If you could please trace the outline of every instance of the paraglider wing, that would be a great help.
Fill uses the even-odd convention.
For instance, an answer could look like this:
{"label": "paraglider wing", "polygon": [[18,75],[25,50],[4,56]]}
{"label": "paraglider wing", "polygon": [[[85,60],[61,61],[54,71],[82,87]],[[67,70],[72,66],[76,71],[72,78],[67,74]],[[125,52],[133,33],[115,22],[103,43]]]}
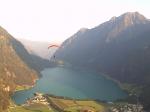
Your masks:
{"label": "paraglider wing", "polygon": [[51,45],[47,47],[49,48],[48,49],[52,48],[53,47],[59,47],[59,45]]}
{"label": "paraglider wing", "polygon": [[[60,46],[56,44],[50,44],[48,47],[48,49],[55,48],[59,48]],[[54,61],[56,56],[54,55],[53,55],[53,56]]]}

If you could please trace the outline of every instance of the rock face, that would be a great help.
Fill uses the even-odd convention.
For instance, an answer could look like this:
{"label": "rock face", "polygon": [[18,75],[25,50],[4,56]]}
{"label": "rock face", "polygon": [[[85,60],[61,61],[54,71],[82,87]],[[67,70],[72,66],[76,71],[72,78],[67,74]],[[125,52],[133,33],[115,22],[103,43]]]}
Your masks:
{"label": "rock face", "polygon": [[122,82],[141,84],[144,84],[149,83],[150,79],[150,74],[149,76],[150,71],[149,67],[150,63],[150,21],[147,19],[142,15],[137,12],[128,12],[118,17],[114,17],[112,18],[108,21],[92,29],[81,30],[72,36],[63,43],[61,47],[57,50],[56,55],[57,59],[63,60],[70,63],[74,66],[89,68],[94,69],[107,74],[112,77]]}
{"label": "rock face", "polygon": [[35,82],[35,81],[38,77],[39,71],[45,68],[46,67],[50,66],[49,62],[46,60],[40,58],[40,57],[32,55],[29,54],[21,43],[11,36],[6,30],[1,27],[0,28],[0,112],[3,110],[4,111],[7,107],[9,103],[9,96],[15,89],[17,85],[22,86],[32,86]]}

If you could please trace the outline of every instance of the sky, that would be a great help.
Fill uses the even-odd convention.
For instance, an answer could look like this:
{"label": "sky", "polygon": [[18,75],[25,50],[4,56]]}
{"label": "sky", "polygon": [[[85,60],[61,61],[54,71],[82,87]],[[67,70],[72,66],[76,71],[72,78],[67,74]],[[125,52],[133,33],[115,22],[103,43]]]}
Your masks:
{"label": "sky", "polygon": [[142,14],[146,17],[150,19],[150,0],[0,0],[0,26],[1,26],[7,30],[10,34],[16,38],[24,38],[29,40],[40,41],[45,41],[59,43],[63,42],[63,41],[71,36],[75,33],[81,28],[92,28],[104,22],[109,20],[110,18],[114,16],[118,16],[126,12],[133,12],[137,11]]}

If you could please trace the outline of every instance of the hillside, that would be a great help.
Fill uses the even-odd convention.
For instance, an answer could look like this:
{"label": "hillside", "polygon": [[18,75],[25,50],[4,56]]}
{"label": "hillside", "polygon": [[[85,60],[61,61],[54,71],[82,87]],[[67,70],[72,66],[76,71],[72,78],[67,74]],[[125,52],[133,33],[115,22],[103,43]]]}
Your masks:
{"label": "hillside", "polygon": [[0,112],[5,110],[9,104],[9,97],[14,91],[17,85],[18,86],[33,86],[33,85],[38,77],[39,71],[45,68],[50,66],[49,62],[46,60],[44,60],[37,56],[31,55],[27,52],[23,45],[9,34],[6,30],[1,27],[0,28]]}
{"label": "hillside", "polygon": [[80,30],[64,42],[61,47],[57,51],[55,55],[56,55],[58,60],[62,60],[69,63],[73,66],[81,68],[89,68],[106,74],[114,79],[119,81],[123,83],[141,85],[145,87],[145,91],[147,92],[143,92],[142,98],[147,93],[147,97],[149,97],[148,92],[150,89],[147,85],[150,83],[150,47],[150,21],[142,15],[137,12],[128,12],[118,17],[114,17],[112,18],[108,21],[99,25],[96,27],[91,29],[87,29],[85,28]]}
{"label": "hillside", "polygon": [[39,72],[44,69],[52,66],[52,64],[46,59],[44,59],[39,56],[35,54],[29,53],[28,52],[25,48],[21,43],[22,42],[17,41],[19,40],[13,39],[11,40],[12,44],[12,45],[16,52],[20,57],[29,67],[34,69],[35,70]]}
{"label": "hillside", "polygon": [[[149,67],[149,61],[150,53],[149,55],[150,43],[150,37],[149,39],[150,31],[150,23],[148,19],[136,12],[134,13],[126,13],[124,14],[119,17],[114,17],[110,20],[92,29],[88,29],[80,30],[75,34],[63,43],[61,47],[56,53],[57,57],[70,63],[77,66],[94,68],[109,75],[114,78],[118,79],[122,82],[127,82],[132,83],[134,79],[135,84],[136,83],[148,83],[149,81],[145,82],[145,81],[149,76],[147,71]],[[143,74],[144,73],[145,78],[141,73]]]}

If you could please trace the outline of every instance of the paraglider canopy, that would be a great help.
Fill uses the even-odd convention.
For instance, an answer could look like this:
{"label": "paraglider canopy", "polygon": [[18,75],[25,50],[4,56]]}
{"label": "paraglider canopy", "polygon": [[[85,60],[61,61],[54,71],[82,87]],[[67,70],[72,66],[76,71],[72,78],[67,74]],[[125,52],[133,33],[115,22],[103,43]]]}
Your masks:
{"label": "paraglider canopy", "polygon": [[[50,44],[48,47],[48,49],[51,49],[57,48],[61,47],[57,44]],[[55,61],[56,57],[54,53],[53,51],[53,58],[50,58],[50,60],[55,62],[56,60]]]}
{"label": "paraglider canopy", "polygon": [[49,49],[53,47],[57,47],[58,49],[59,45],[55,44],[52,44],[48,46],[48,50]]}

